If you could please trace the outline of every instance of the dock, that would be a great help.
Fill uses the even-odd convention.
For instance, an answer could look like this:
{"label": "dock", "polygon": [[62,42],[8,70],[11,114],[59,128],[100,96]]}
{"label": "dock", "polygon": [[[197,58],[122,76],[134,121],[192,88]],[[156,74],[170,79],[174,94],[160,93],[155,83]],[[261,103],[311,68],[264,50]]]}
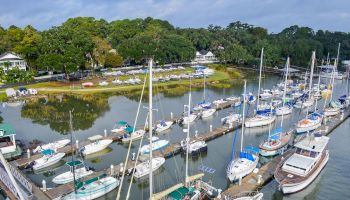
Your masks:
{"label": "dock", "polygon": [[[252,192],[257,190],[271,181],[274,177],[274,172],[277,166],[283,157],[288,157],[292,152],[290,147],[283,155],[276,156],[270,161],[264,165],[260,167],[257,173],[252,173],[242,179],[241,184],[236,184],[228,188],[222,192],[221,199],[234,199],[237,195],[248,192]],[[326,124],[323,124],[319,129],[323,135],[328,135],[344,121],[350,116],[350,111],[348,107],[344,112],[339,115],[330,118],[326,120]]]}

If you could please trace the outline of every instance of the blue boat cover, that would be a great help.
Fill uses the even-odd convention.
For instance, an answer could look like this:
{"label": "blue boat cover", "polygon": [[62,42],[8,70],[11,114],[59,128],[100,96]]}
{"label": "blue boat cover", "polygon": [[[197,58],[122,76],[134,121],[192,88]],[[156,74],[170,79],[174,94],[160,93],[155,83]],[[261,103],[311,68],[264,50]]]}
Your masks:
{"label": "blue boat cover", "polygon": [[283,130],[280,126],[280,128],[275,129],[272,133],[269,138],[271,140],[277,140],[278,139],[280,134],[281,134]]}
{"label": "blue boat cover", "polygon": [[249,97],[249,101],[250,101],[254,100],[254,96],[252,95],[250,96]]}
{"label": "blue boat cover", "polygon": [[128,123],[124,121],[118,121],[117,124],[122,125],[126,125]]}
{"label": "blue boat cover", "polygon": [[261,151],[257,148],[253,147],[246,147],[245,146],[244,151],[252,151],[258,153]]}
{"label": "blue boat cover", "polygon": [[50,149],[46,149],[40,152],[44,155],[51,155],[55,153],[54,150]]}
{"label": "blue boat cover", "polygon": [[167,126],[167,125],[163,119],[160,123],[160,125],[164,127]]}
{"label": "blue boat cover", "polygon": [[322,116],[318,113],[313,112],[313,113],[310,114],[308,118],[311,120],[315,120],[319,117],[320,117]]}
{"label": "blue boat cover", "polygon": [[240,158],[245,158],[253,162],[255,161],[255,160],[252,154],[247,152],[240,152],[240,156],[239,154]]}

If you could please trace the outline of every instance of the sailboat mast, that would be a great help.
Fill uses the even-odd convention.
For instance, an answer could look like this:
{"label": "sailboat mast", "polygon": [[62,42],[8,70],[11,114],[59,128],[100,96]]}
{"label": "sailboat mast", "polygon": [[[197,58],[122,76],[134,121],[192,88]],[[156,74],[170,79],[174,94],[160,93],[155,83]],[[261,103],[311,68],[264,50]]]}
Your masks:
{"label": "sailboat mast", "polygon": [[246,100],[245,102],[246,96],[246,80],[244,80],[244,89],[243,100],[244,98],[243,105],[242,121],[242,126],[241,141],[241,153],[243,150],[243,139],[244,135],[245,119],[245,114]]}
{"label": "sailboat mast", "polygon": [[[320,89],[320,79],[321,81],[320,75],[320,71],[318,74],[318,87],[317,92],[320,93],[321,92]],[[315,106],[315,111],[314,112],[318,111],[317,110],[318,99],[316,97]]]}
{"label": "sailboat mast", "polygon": [[150,151],[149,156],[149,164],[150,169],[149,178],[150,199],[152,199],[153,193],[153,174],[152,157],[153,151],[152,153],[153,147],[152,134],[153,130],[152,123],[153,118],[152,97],[152,88],[153,70],[153,62],[152,57],[149,61],[149,101],[149,126],[148,124],[149,130],[149,138],[150,142],[149,147]]}
{"label": "sailboat mast", "polygon": [[333,91],[334,86],[335,72],[337,68],[339,56],[340,48],[340,43],[338,43],[337,56],[335,62],[334,60],[334,65],[332,73],[332,82],[331,95],[330,100],[331,102],[333,97],[333,93],[334,89]]}
{"label": "sailboat mast", "polygon": [[[258,89],[257,104],[257,109],[258,111],[259,101],[261,86],[261,80],[262,72],[263,60],[264,48],[262,48],[261,51],[260,62],[259,77]],[[244,99],[245,101],[245,96]]]}
{"label": "sailboat mast", "polygon": [[308,93],[309,95],[309,100],[311,97],[311,92],[313,79],[313,75],[315,62],[315,51],[313,51],[312,54],[312,59],[311,70],[310,74],[309,89]]}
{"label": "sailboat mast", "polygon": [[[289,66],[290,58],[288,57],[287,56],[286,69],[285,79],[284,88],[282,102],[282,108],[284,108],[285,104],[286,93],[287,85],[288,78]],[[282,111],[281,126],[282,127],[283,125],[283,113]]]}
{"label": "sailboat mast", "polygon": [[204,85],[203,98],[203,102],[207,101],[206,100],[206,77],[203,71],[204,81]]}
{"label": "sailboat mast", "polygon": [[[188,180],[188,169],[189,153],[189,146],[190,136],[189,138],[190,132],[190,124],[188,121],[187,125],[187,129],[186,146],[186,156],[185,173],[185,185],[187,188]],[[190,80],[190,87],[188,103],[188,112],[187,115],[189,120],[190,117],[191,100],[191,77]]]}
{"label": "sailboat mast", "polygon": [[[73,135],[72,137],[73,132],[72,121],[72,111],[69,111],[69,126],[71,138],[71,152],[72,152],[71,156],[71,160],[72,164],[74,164],[73,162],[74,160],[74,156],[73,141],[72,143],[73,139]],[[75,171],[75,166],[73,165],[72,168],[73,178],[74,188],[74,192],[77,193],[77,191],[75,186],[76,182]]]}

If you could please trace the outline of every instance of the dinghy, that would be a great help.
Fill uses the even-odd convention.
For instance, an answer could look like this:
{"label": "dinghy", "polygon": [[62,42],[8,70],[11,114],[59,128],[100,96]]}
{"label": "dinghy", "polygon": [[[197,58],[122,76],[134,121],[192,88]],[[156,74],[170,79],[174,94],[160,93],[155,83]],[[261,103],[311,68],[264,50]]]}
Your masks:
{"label": "dinghy", "polygon": [[82,155],[86,156],[87,155],[101,151],[109,146],[113,141],[110,139],[101,139],[104,138],[100,135],[96,135],[88,138],[92,143],[91,143],[79,149],[79,151]]}
{"label": "dinghy", "polygon": [[65,153],[55,153],[55,151],[51,149],[47,149],[40,152],[44,155],[42,157],[35,160],[33,162],[31,165],[32,165],[33,170],[38,170],[42,169],[46,167],[48,167],[57,163],[65,156]]}
{"label": "dinghy", "polygon": [[[53,178],[52,182],[53,182],[56,184],[65,184],[73,181],[74,180],[74,176],[75,174],[75,178],[78,179],[85,177],[92,174],[93,172],[94,171],[86,168],[81,161],[76,160],[76,161],[67,162],[66,165],[69,166],[70,170],[59,175]],[[78,168],[77,167],[82,165],[82,167]],[[74,175],[73,173],[74,170]]]}

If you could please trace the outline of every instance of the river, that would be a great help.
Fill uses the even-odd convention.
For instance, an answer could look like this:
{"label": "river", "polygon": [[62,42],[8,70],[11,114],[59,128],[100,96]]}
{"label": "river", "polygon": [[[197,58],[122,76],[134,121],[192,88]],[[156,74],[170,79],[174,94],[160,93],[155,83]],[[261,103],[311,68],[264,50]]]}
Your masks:
{"label": "river", "polygon": [[[73,129],[74,128],[73,138],[80,141],[96,134],[103,134],[104,128],[109,132],[117,121],[123,120],[133,125],[139,100],[120,96],[106,96],[98,97],[92,96],[82,99],[62,96],[60,97],[50,97],[48,101],[42,100],[35,103],[29,103],[16,106],[7,105],[1,108],[3,123],[8,123],[14,126],[17,133],[16,138],[26,143],[35,139],[48,142],[64,138],[71,138],[68,134],[68,111],[74,107]],[[309,188],[297,194],[283,197],[281,193],[277,191],[277,186],[274,180],[261,189],[266,199],[280,199],[284,198],[297,199],[350,199],[350,190],[348,190],[347,182],[350,178],[350,157],[346,155],[349,150],[350,135],[348,130],[349,126],[349,119],[332,133],[329,146],[330,150],[330,160],[322,174]],[[202,165],[214,169],[215,173],[206,173],[204,179],[211,182],[218,188],[226,189],[229,185],[226,176],[226,167],[231,157],[234,132],[208,142],[208,152],[195,159],[190,159],[189,168],[190,175],[198,173],[198,166]],[[185,158],[181,154],[166,160],[162,168],[156,173],[154,180],[154,191],[158,192],[184,180],[185,172]],[[188,92],[183,95],[174,97],[168,97],[158,93],[154,98],[154,107],[158,110],[153,113],[156,120],[170,118],[170,111],[176,116],[182,113],[184,104],[188,104]],[[114,142],[109,148],[100,154],[93,157],[89,157],[85,160],[86,164],[98,170],[108,168],[111,163],[117,164],[124,161],[128,147]],[[238,113],[239,109],[228,108],[217,112],[214,117],[203,120],[197,120],[191,126],[191,136],[197,130],[199,134],[208,131],[211,124],[214,128],[220,126],[220,119],[233,111]],[[40,186],[43,179],[45,179],[49,188],[56,186],[51,181],[54,176],[68,170],[62,161],[59,165],[54,166],[48,171],[36,174],[28,170],[23,171],[31,180]],[[206,100],[211,101],[233,95],[242,95],[242,83],[238,83],[227,89],[206,89]],[[244,146],[256,146],[268,135],[268,127],[246,129],[244,140]],[[149,189],[147,180],[135,181],[132,187],[131,199],[148,199]],[[175,125],[168,131],[158,136],[171,142],[178,142],[186,137],[180,125]],[[292,128],[300,117],[305,116],[305,111],[295,110],[293,115],[284,118],[284,129]],[[262,82],[262,88],[271,88],[275,84],[279,82],[281,78],[276,76],[268,76]],[[335,96],[345,93],[345,81],[336,81]],[[192,103],[199,103],[203,97],[203,90],[192,91]],[[144,124],[147,110],[142,107],[149,105],[145,100],[142,104],[138,126]],[[257,92],[257,80],[249,79],[247,83],[247,91]],[[127,187],[130,181],[128,176],[123,185],[122,195],[125,197]],[[117,192],[113,191],[101,199],[114,199]],[[281,126],[279,118],[272,128]],[[133,145],[132,152],[136,152],[138,141]],[[253,112],[254,108],[248,105],[249,113]],[[235,147],[236,152],[240,149],[238,141]],[[64,161],[68,161],[71,157],[66,157]]]}

